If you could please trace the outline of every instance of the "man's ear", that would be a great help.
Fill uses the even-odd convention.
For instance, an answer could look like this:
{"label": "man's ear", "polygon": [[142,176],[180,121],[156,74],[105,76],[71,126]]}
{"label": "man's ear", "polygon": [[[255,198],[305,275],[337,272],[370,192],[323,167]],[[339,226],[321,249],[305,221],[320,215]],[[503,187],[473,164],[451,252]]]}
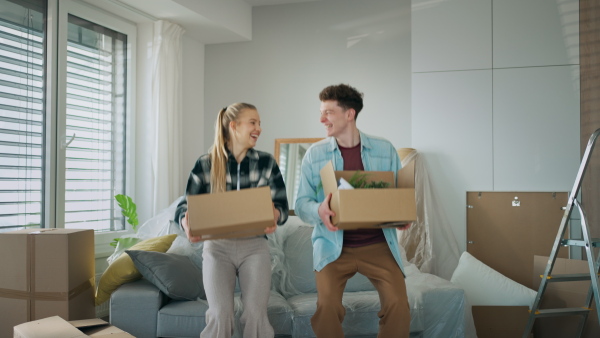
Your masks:
{"label": "man's ear", "polygon": [[346,112],[348,114],[347,116],[349,121],[355,120],[356,116],[356,112],[353,108],[349,108]]}

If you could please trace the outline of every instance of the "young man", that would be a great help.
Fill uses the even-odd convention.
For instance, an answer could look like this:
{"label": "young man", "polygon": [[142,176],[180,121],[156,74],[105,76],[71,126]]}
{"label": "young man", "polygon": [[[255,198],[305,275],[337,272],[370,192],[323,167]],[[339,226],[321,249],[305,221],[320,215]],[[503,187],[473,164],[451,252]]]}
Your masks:
{"label": "young man", "polygon": [[332,224],[331,218],[334,214],[329,205],[331,194],[326,197],[320,184],[320,169],[331,160],[336,170],[398,171],[401,166],[397,151],[390,142],[384,139],[367,135],[357,130],[356,119],[363,107],[362,94],[352,87],[341,84],[324,88],[319,95],[321,102],[320,110],[321,114],[320,120],[327,132],[327,138],[315,144],[308,149],[302,162],[302,169],[298,195],[295,206],[295,211],[303,221],[314,225],[312,238],[314,267],[318,294],[317,309],[311,320],[313,330],[318,338],[343,338],[342,322],[345,315],[345,310],[342,304],[342,296],[347,280],[358,272],[369,278],[379,293],[381,305],[378,337],[409,337],[410,315],[403,270],[395,228],[377,229],[340,230]]}

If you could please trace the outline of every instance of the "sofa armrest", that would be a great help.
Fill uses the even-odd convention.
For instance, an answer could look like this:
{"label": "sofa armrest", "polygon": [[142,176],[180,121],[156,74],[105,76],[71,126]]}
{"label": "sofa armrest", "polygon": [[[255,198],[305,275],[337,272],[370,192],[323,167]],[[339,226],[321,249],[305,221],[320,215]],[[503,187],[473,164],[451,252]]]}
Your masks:
{"label": "sofa armrest", "polygon": [[144,278],[135,282],[123,284],[111,295],[110,304],[110,323],[123,330],[139,338],[151,337],[153,338],[157,336],[157,319],[159,310],[169,299],[155,286]]}

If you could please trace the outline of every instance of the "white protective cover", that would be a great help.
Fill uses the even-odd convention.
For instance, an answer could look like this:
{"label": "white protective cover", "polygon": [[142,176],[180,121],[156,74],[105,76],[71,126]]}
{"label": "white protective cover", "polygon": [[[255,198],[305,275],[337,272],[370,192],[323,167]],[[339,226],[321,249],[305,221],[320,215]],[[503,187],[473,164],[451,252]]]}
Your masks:
{"label": "white protective cover", "polygon": [[447,218],[435,199],[424,161],[416,150],[411,148],[402,148],[397,152],[400,154],[402,166],[408,165],[411,161],[415,161],[415,182],[417,213],[417,219],[408,230],[398,231],[399,244],[406,249],[409,261],[417,266],[421,272],[430,273],[449,280],[458,263],[460,255],[458,244]]}

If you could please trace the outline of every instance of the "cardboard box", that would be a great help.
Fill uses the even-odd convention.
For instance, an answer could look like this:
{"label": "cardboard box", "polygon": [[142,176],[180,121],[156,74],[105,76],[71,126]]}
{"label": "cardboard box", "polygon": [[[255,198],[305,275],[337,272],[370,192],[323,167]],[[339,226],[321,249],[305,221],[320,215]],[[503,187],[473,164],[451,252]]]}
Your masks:
{"label": "cardboard box", "polygon": [[[472,306],[472,312],[478,338],[522,338],[529,316],[529,308],[526,306]],[[533,337],[532,332],[529,337]]]}
{"label": "cardboard box", "polygon": [[28,321],[57,315],[67,320],[91,318],[95,317],[94,293],[95,277],[94,230],[74,229],[27,229],[0,234],[0,306],[0,337],[11,337],[14,326]]}
{"label": "cardboard box", "polygon": [[135,337],[124,331],[100,319],[93,319],[73,321],[68,322],[58,316],[54,316],[21,324],[14,327],[14,338],[47,338],[66,337],[71,338],[88,337],[135,338]]}
{"label": "cardboard box", "polygon": [[416,220],[416,209],[414,177],[414,166],[412,170],[412,181],[410,177],[412,169],[408,167],[399,171],[395,182],[393,172],[373,171],[364,171],[369,174],[368,180],[389,182],[389,188],[375,189],[362,189],[338,190],[338,180],[342,178],[349,180],[357,171],[334,171],[332,162],[328,162],[320,171],[321,178],[325,195],[332,193],[330,207],[336,214],[332,219],[332,223],[341,229],[375,228],[389,226],[399,226]]}
{"label": "cardboard box", "polygon": [[[577,282],[562,282],[548,283],[541,302],[541,309],[561,308],[572,307],[582,307],[586,306],[585,301],[591,281],[579,281]],[[581,316],[562,316],[560,317],[536,318],[534,325],[534,332],[536,337],[551,338],[575,337]],[[564,274],[589,273],[588,261],[557,258],[552,271],[553,275]],[[597,311],[593,301],[592,306],[593,310],[589,314],[584,329],[582,337],[587,338],[596,337],[600,337],[600,329]],[[541,275],[543,275],[548,262],[548,256],[534,256],[533,283],[537,291],[541,282]]]}
{"label": "cardboard box", "polygon": [[187,195],[188,209],[188,220],[192,235],[199,236],[206,240],[223,238],[242,237],[263,234],[265,229],[274,225],[273,204],[271,197],[270,187],[266,186],[257,188],[245,189],[214,194]]}

